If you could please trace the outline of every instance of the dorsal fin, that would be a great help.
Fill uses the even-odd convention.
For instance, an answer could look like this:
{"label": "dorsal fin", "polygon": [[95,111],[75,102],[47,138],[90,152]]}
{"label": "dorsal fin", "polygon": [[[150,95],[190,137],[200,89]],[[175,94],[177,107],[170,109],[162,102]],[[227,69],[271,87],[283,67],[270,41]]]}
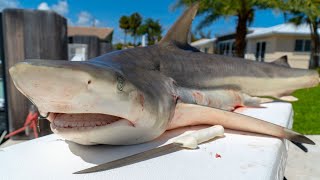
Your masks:
{"label": "dorsal fin", "polygon": [[273,64],[279,65],[287,67],[291,67],[290,66],[288,62],[288,58],[287,55],[283,55],[285,56],[282,56],[279,58],[271,62]]}
{"label": "dorsal fin", "polygon": [[199,2],[196,2],[186,10],[168,31],[166,35],[163,37],[159,43],[159,45],[166,46],[172,43],[177,46],[181,48],[190,46],[188,44],[188,37],[192,22],[197,12],[199,6]]}

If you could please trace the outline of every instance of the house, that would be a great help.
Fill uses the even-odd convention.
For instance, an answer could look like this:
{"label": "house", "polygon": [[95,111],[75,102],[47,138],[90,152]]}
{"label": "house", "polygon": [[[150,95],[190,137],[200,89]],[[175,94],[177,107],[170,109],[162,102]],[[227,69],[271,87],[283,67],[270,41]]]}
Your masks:
{"label": "house", "polygon": [[211,38],[213,39],[200,39],[191,43],[191,46],[195,47],[201,51],[201,52],[208,53],[214,53],[215,47],[214,49],[215,45],[216,38]]}
{"label": "house", "polygon": [[[219,35],[217,35],[215,43],[216,49],[215,53],[229,56],[235,56],[235,41],[236,33],[234,32],[230,33],[227,33]],[[258,30],[261,28],[249,28],[248,30],[248,34],[249,34],[255,31],[253,30]]]}
{"label": "house", "polygon": [[113,29],[111,28],[86,27],[76,27],[68,26],[68,42],[69,40],[68,48],[69,60],[78,61],[82,61],[99,56],[108,52],[112,51],[112,41]]}
{"label": "house", "polygon": [[[249,28],[248,33],[246,37],[247,43],[246,49],[245,58],[258,61],[265,62],[269,62],[274,60],[284,55],[288,56],[289,63],[291,67],[300,68],[308,68],[310,57],[310,31],[309,26],[305,24],[297,26],[293,24],[289,23],[286,23],[274,26],[265,28]],[[230,33],[218,36],[217,35],[216,43],[216,47],[218,54],[221,54],[233,56],[235,53],[235,48],[234,44],[235,40],[235,33]]]}

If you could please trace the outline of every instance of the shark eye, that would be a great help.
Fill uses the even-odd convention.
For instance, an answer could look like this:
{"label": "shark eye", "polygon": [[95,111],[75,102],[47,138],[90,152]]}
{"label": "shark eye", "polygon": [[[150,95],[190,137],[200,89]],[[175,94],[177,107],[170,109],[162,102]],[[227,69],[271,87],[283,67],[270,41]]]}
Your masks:
{"label": "shark eye", "polygon": [[119,91],[123,91],[124,83],[125,81],[123,77],[119,75],[117,78],[117,88]]}

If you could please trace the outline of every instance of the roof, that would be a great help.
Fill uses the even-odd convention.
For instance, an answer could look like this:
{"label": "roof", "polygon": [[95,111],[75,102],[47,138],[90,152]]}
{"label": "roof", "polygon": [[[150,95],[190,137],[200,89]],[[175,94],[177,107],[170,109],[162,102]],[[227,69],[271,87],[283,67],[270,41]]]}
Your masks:
{"label": "roof", "polygon": [[266,28],[261,28],[253,29],[253,32],[247,35],[247,38],[251,38],[264,36],[276,34],[295,35],[309,35],[310,33],[310,28],[308,24],[303,24],[298,26],[294,24],[290,23],[283,23],[285,24],[281,24],[274,26]]}
{"label": "roof", "polygon": [[210,39],[202,39],[195,41],[190,44],[193,46],[200,46],[210,43],[214,42],[216,39],[217,38],[214,38]]}
{"label": "roof", "polygon": [[84,36],[96,36],[101,39],[105,39],[113,33],[113,28],[107,28],[89,27],[82,27],[68,26],[68,36],[77,36],[75,35]]}
{"label": "roof", "polygon": [[[269,27],[249,27],[248,30],[249,30],[247,36],[245,37],[250,38],[261,37],[275,34],[292,35],[309,35],[310,33],[310,29],[308,24],[296,25],[292,23],[285,23],[281,24]],[[230,33],[225,33],[217,36],[218,38],[220,37],[236,34],[236,32],[228,32]],[[319,32],[320,34],[320,29]]]}
{"label": "roof", "polygon": [[[236,31],[228,31],[230,32],[225,32],[218,34],[215,35],[217,38],[226,36],[234,34],[236,34]],[[248,33],[250,33],[254,31],[254,30],[265,29],[262,27],[248,27]]]}

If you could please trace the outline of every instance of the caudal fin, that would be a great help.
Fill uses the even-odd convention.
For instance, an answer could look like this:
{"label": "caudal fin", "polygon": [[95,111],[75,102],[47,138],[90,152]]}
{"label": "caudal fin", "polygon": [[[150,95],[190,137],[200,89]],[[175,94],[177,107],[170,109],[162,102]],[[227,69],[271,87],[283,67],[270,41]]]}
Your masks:
{"label": "caudal fin", "polygon": [[284,128],[286,129],[284,129],[285,134],[285,138],[294,142],[309,144],[315,145],[315,144],[312,140],[305,136],[289,129]]}
{"label": "caudal fin", "polygon": [[205,124],[212,125],[221,125],[229,129],[237,130],[256,133],[274,136],[275,137],[284,138],[295,142],[302,143],[310,144],[314,145],[315,143],[311,140],[303,135],[283,127],[275,124],[252,117],[236,113],[214,108],[197,105],[192,104],[178,103],[176,106],[176,110],[173,118],[169,125],[168,129],[171,129],[184,126]]}

